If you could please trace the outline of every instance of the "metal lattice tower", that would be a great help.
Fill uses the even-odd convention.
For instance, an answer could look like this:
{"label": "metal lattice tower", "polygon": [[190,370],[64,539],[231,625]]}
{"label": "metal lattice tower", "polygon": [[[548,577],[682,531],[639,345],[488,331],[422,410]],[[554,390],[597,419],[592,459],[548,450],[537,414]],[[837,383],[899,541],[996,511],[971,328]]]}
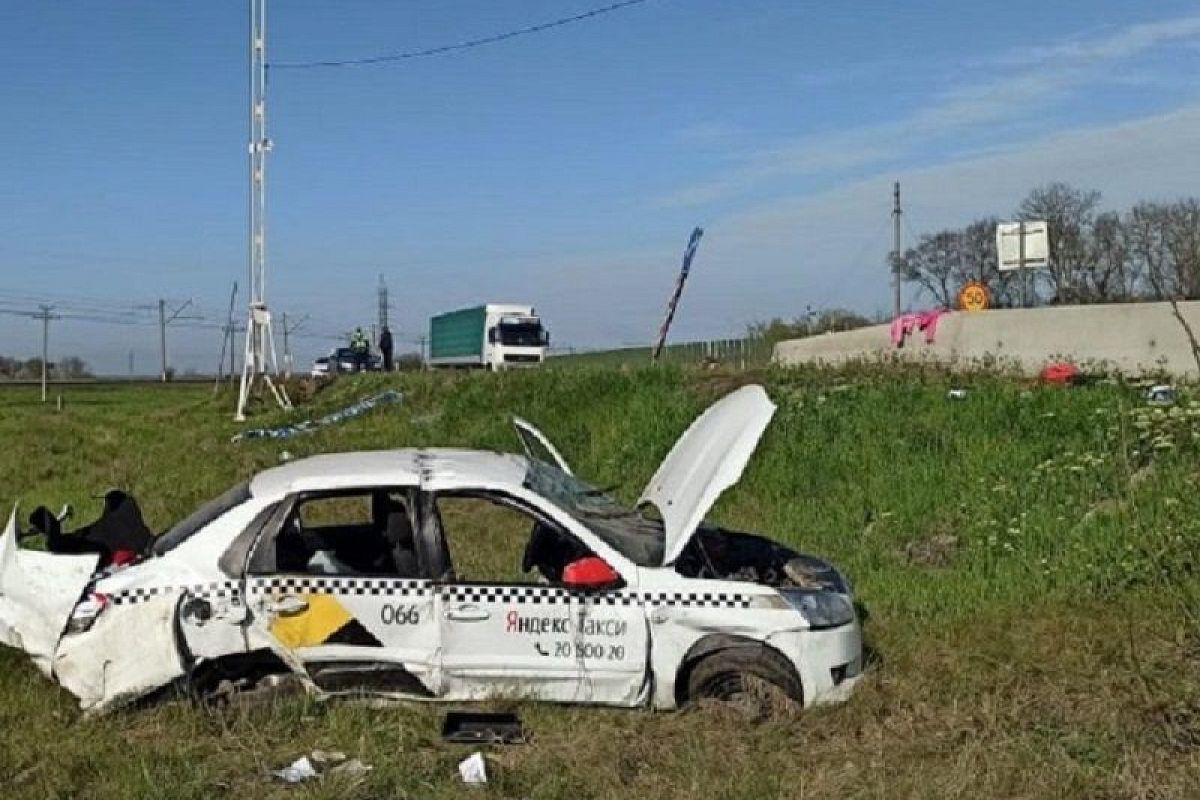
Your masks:
{"label": "metal lattice tower", "polygon": [[378,296],[378,324],[380,332],[389,327],[389,321],[388,316],[389,310],[388,289],[382,274],[379,275],[379,284],[377,292]]}
{"label": "metal lattice tower", "polygon": [[248,249],[249,271],[249,314],[242,374],[235,420],[242,421],[256,381],[264,383],[278,404],[286,410],[292,407],[284,386],[277,386],[272,376],[279,373],[270,316],[266,301],[265,183],[266,157],[272,146],[267,134],[266,119],[266,0],[250,0],[249,40],[250,56],[249,89],[250,100]]}

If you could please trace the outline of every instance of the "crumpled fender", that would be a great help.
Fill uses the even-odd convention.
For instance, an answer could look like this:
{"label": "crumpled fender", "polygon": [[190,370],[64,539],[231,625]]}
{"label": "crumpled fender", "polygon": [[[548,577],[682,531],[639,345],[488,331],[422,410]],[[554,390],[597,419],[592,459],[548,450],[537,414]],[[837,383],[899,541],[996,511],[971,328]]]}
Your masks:
{"label": "crumpled fender", "polygon": [[50,677],[53,653],[70,616],[97,567],[100,557],[95,554],[69,555],[21,549],[17,540],[17,508],[15,504],[4,531],[0,536],[0,643],[25,651],[43,673]]}
{"label": "crumpled fender", "polygon": [[101,615],[87,632],[62,638],[54,657],[54,676],[60,684],[78,698],[81,708],[89,715],[97,714],[147,695],[184,674],[184,667],[174,641],[173,629],[179,595],[164,595],[130,607],[111,608]]}

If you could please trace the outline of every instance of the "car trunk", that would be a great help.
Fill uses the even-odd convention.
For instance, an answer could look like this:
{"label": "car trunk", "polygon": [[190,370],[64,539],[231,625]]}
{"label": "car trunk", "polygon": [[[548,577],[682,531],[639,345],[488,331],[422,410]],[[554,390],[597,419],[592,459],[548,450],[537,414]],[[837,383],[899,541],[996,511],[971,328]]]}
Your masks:
{"label": "car trunk", "polygon": [[51,675],[53,654],[70,616],[94,573],[100,559],[98,554],[68,555],[21,549],[17,540],[17,512],[15,507],[0,540],[0,642],[28,653],[38,667],[47,675]]}

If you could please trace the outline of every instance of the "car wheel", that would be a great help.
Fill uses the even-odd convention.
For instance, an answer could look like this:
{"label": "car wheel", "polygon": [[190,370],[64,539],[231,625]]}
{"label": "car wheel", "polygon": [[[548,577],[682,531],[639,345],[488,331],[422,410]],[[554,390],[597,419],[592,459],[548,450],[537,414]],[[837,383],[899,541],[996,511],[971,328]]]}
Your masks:
{"label": "car wheel", "polygon": [[689,671],[687,678],[687,697],[689,701],[712,700],[727,702],[753,720],[794,714],[799,710],[803,695],[801,684],[793,668],[782,655],[766,647],[747,646],[725,649],[704,657]]}

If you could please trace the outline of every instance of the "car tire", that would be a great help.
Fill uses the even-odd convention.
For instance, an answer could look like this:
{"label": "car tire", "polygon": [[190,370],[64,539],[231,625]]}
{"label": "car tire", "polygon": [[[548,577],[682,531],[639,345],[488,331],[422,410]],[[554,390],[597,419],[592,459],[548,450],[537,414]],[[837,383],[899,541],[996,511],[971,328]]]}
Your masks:
{"label": "car tire", "polygon": [[766,646],[739,646],[721,650],[703,657],[688,671],[686,681],[687,699],[692,702],[707,700],[728,702],[754,719],[794,714],[803,703],[803,689],[794,668],[781,654]]}

